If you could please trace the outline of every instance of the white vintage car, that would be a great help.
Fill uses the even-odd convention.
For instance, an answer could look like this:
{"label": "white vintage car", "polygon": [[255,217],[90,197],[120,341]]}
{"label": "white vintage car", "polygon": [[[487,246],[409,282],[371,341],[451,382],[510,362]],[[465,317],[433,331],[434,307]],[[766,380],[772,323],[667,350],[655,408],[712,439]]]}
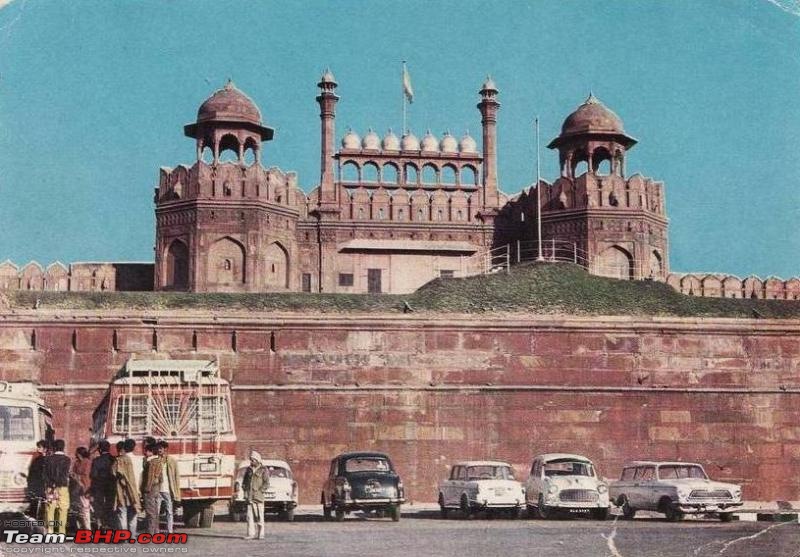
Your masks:
{"label": "white vintage car", "polygon": [[590,459],[579,455],[558,453],[540,455],[534,458],[526,487],[526,504],[529,515],[541,518],[549,518],[558,510],[572,512],[589,513],[594,519],[605,520],[609,513],[610,504],[607,484],[598,476]]}
{"label": "white vintage car", "polygon": [[[298,502],[298,490],[296,481],[294,481],[290,467],[284,460],[264,460],[263,465],[270,471],[269,486],[265,494],[265,511],[277,513],[282,520],[293,521],[294,517],[294,510]],[[244,521],[246,517],[246,504],[242,485],[247,468],[250,463],[249,460],[240,463],[235,477],[232,496],[229,502],[229,515],[236,521]]]}
{"label": "white vintage car", "polygon": [[622,509],[624,518],[633,519],[637,510],[644,510],[662,512],[671,521],[681,520],[685,514],[715,514],[724,522],[732,520],[732,509],[742,505],[740,485],[711,481],[701,465],[697,463],[636,461],[625,465],[619,481],[612,482],[610,488],[611,498]]}
{"label": "white vintage car", "polygon": [[446,517],[450,509],[460,509],[466,518],[474,512],[484,510],[489,511],[502,510],[514,518],[518,517],[525,500],[525,493],[521,483],[515,480],[513,469],[508,463],[496,461],[467,461],[457,463],[451,467],[449,478],[440,483],[438,499],[442,517]]}

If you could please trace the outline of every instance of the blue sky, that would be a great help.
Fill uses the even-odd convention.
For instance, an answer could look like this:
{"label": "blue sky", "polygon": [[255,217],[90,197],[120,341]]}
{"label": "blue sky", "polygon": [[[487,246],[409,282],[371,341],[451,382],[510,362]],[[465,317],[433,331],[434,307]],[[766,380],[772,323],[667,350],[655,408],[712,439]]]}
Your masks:
{"label": "blue sky", "polygon": [[[416,95],[409,122],[416,133],[470,130],[479,137],[478,87],[489,72],[500,88],[499,171],[502,190],[513,194],[531,182],[535,171],[531,120],[540,114],[543,143],[555,136],[564,118],[592,91],[622,117],[627,131],[641,141],[629,155],[628,169],[665,181],[670,224],[671,264],[674,270],[787,276],[800,274],[800,101],[800,18],[766,0],[578,1],[481,1],[181,2],[63,1],[15,0],[0,10],[0,261],[152,260],[154,225],[152,194],[160,168],[194,161],[194,142],[182,136],[182,126],[195,118],[197,106],[229,77],[258,103],[267,124],[276,128],[275,140],[265,146],[264,163],[299,172],[299,183],[309,191],[318,180],[319,124],[315,85],[322,70],[329,65],[339,81],[338,138],[350,126],[360,132],[401,127],[400,61],[407,58]],[[557,173],[557,156],[548,150],[543,153],[543,176],[551,180]]]}

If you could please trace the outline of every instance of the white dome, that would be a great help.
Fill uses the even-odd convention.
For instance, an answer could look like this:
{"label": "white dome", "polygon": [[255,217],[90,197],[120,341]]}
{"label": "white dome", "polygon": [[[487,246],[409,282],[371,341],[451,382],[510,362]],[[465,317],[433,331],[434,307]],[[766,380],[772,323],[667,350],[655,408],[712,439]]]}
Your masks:
{"label": "white dome", "polygon": [[380,150],[380,146],[381,144],[379,136],[370,128],[368,132],[364,137],[362,141],[362,148],[366,150]]}
{"label": "white dome", "polygon": [[460,152],[465,153],[477,153],[477,144],[474,138],[469,135],[469,133],[465,133],[462,137],[459,144],[459,148]]}
{"label": "white dome", "polygon": [[401,145],[402,150],[409,151],[418,151],[420,148],[420,143],[417,137],[411,132],[408,132],[402,136]]}
{"label": "white dome", "polygon": [[434,152],[438,151],[439,143],[436,137],[428,130],[423,138],[421,142],[421,150],[428,152]]}
{"label": "white dome", "polygon": [[385,150],[400,150],[400,141],[390,128],[383,139],[382,144],[382,148]]}
{"label": "white dome", "polygon": [[455,138],[447,131],[443,136],[440,142],[439,147],[441,152],[446,153],[454,153],[458,152],[458,144]]}
{"label": "white dome", "polygon": [[343,149],[359,149],[361,145],[361,140],[357,133],[356,133],[351,129],[349,129],[342,139],[341,144]]}

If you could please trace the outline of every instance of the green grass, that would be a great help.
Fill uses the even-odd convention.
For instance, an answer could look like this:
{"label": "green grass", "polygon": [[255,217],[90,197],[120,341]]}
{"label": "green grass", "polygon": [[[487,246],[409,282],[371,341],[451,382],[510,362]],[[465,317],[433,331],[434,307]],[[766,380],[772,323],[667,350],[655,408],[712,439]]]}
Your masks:
{"label": "green grass", "polygon": [[623,281],[593,276],[578,266],[560,263],[521,265],[510,272],[459,279],[436,279],[409,295],[327,294],[279,293],[263,294],[231,294],[225,293],[203,294],[144,292],[69,293],[20,291],[6,293],[11,308],[32,308],[38,298],[42,308],[72,309],[207,310],[284,311],[310,313],[401,312],[405,301],[417,312],[454,313],[489,313],[510,312],[540,314],[669,316],[687,317],[800,318],[800,302],[793,301],[705,298],[682,295],[663,283],[644,281]]}

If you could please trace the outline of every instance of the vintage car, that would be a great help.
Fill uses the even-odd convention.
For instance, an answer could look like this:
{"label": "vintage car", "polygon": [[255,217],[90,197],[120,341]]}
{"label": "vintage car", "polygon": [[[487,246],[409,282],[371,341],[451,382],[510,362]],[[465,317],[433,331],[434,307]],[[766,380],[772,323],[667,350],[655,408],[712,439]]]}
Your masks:
{"label": "vintage car", "polygon": [[526,504],[529,514],[541,518],[548,518],[558,511],[564,511],[572,513],[586,513],[597,520],[604,520],[608,517],[610,506],[608,487],[604,480],[598,477],[595,468],[590,459],[580,455],[559,453],[540,455],[534,458],[526,487]]}
{"label": "vintage car", "polygon": [[508,463],[496,461],[465,461],[453,465],[448,478],[439,485],[438,501],[442,517],[446,517],[450,509],[460,509],[465,517],[476,511],[504,511],[514,518],[518,517],[525,500],[525,492],[521,483],[515,480],[513,469]]}
{"label": "vintage car", "polygon": [[[266,460],[262,463],[269,471],[270,475],[268,488],[265,494],[265,512],[277,513],[282,520],[291,522],[294,518],[294,511],[298,502],[298,488],[297,483],[294,479],[289,464],[282,460]],[[246,521],[246,503],[243,488],[243,482],[246,471],[250,463],[248,459],[239,464],[234,482],[233,493],[229,502],[229,516],[235,521]]]}
{"label": "vintage car", "polygon": [[705,514],[716,515],[724,522],[732,520],[732,509],[742,505],[740,485],[711,481],[700,464],[683,462],[663,462],[637,461],[625,465],[619,481],[612,482],[610,488],[611,499],[622,509],[624,518],[633,519],[637,510],[644,510],[661,512],[671,521],[681,520],[685,514]]}
{"label": "vintage car", "polygon": [[321,501],[325,518],[329,519],[334,513],[337,521],[342,521],[347,513],[357,510],[373,512],[382,517],[388,514],[394,522],[400,520],[400,509],[405,500],[403,484],[387,455],[375,452],[352,452],[339,455],[331,461],[329,474],[322,491]]}

